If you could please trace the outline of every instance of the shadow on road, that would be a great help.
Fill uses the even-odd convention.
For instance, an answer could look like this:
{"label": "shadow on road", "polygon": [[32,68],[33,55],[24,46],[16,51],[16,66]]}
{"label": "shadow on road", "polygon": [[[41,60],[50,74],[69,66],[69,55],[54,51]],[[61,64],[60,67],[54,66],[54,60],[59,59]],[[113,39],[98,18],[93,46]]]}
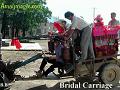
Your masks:
{"label": "shadow on road", "polygon": [[14,77],[16,77],[15,81],[18,81],[23,80],[23,81],[36,80],[40,79],[43,80],[53,80],[66,79],[73,78],[73,76],[69,75],[65,75],[61,77],[57,74],[53,73],[52,73],[47,77],[40,77],[35,75],[27,77],[22,77],[21,75],[17,75]]}

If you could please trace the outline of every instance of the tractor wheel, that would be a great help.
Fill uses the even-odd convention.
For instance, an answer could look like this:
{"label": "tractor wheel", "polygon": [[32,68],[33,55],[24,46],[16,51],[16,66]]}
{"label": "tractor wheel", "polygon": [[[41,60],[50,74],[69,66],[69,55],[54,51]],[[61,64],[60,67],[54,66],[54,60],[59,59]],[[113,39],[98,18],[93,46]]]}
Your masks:
{"label": "tractor wheel", "polygon": [[0,73],[0,90],[4,88],[5,86],[4,78],[3,73]]}
{"label": "tractor wheel", "polygon": [[118,65],[114,64],[109,64],[105,65],[102,69],[100,73],[100,78],[101,82],[107,84],[111,84],[115,86],[116,85],[120,82],[120,67]]}

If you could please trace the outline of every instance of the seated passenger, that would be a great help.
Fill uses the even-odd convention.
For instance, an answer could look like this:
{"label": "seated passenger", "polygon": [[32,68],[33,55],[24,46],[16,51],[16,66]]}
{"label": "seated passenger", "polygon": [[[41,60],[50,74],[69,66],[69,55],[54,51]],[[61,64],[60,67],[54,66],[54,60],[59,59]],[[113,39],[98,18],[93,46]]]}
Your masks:
{"label": "seated passenger", "polygon": [[[62,39],[64,39],[64,35],[66,31],[66,21],[64,20],[60,20],[56,22],[54,22],[53,26],[54,24],[54,29],[55,27],[58,33],[58,36]],[[53,53],[54,55],[54,40],[53,39],[54,35],[52,31],[51,31],[48,33],[50,41],[48,41],[48,48],[52,55]],[[64,43],[64,42],[63,41],[63,43]]]}
{"label": "seated passenger", "polygon": [[[54,71],[54,68],[58,67],[62,67],[64,64],[63,57],[62,59],[63,45],[61,43],[60,39],[58,36],[54,38],[54,41],[55,53],[57,55],[49,57],[44,57],[40,67],[40,69],[37,74],[40,75],[41,74],[43,76],[47,77],[47,76],[50,72]],[[50,63],[52,63],[52,65],[45,71],[44,72],[44,68],[48,61],[49,64]]]}

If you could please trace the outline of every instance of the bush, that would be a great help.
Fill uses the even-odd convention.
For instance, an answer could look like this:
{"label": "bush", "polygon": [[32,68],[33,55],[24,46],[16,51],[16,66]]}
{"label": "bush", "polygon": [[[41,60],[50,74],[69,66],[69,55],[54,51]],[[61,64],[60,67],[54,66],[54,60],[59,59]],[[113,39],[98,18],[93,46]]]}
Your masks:
{"label": "bush", "polygon": [[29,43],[31,42],[27,39],[20,39],[20,43]]}

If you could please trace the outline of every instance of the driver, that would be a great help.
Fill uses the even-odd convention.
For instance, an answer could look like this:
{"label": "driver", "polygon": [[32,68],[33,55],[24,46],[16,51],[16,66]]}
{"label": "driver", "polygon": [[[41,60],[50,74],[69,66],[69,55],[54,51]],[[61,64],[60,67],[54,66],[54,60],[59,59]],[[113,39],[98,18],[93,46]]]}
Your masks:
{"label": "driver", "polygon": [[[54,71],[54,68],[58,67],[62,67],[64,64],[63,57],[62,59],[63,55],[62,57],[63,48],[63,44],[62,46],[61,41],[59,37],[57,35],[54,39],[55,53],[57,55],[49,57],[44,57],[40,67],[40,69],[37,73],[37,75],[39,75],[43,74],[41,75],[47,77],[50,72]],[[44,72],[44,68],[47,63],[47,62],[53,64],[45,71]]]}

